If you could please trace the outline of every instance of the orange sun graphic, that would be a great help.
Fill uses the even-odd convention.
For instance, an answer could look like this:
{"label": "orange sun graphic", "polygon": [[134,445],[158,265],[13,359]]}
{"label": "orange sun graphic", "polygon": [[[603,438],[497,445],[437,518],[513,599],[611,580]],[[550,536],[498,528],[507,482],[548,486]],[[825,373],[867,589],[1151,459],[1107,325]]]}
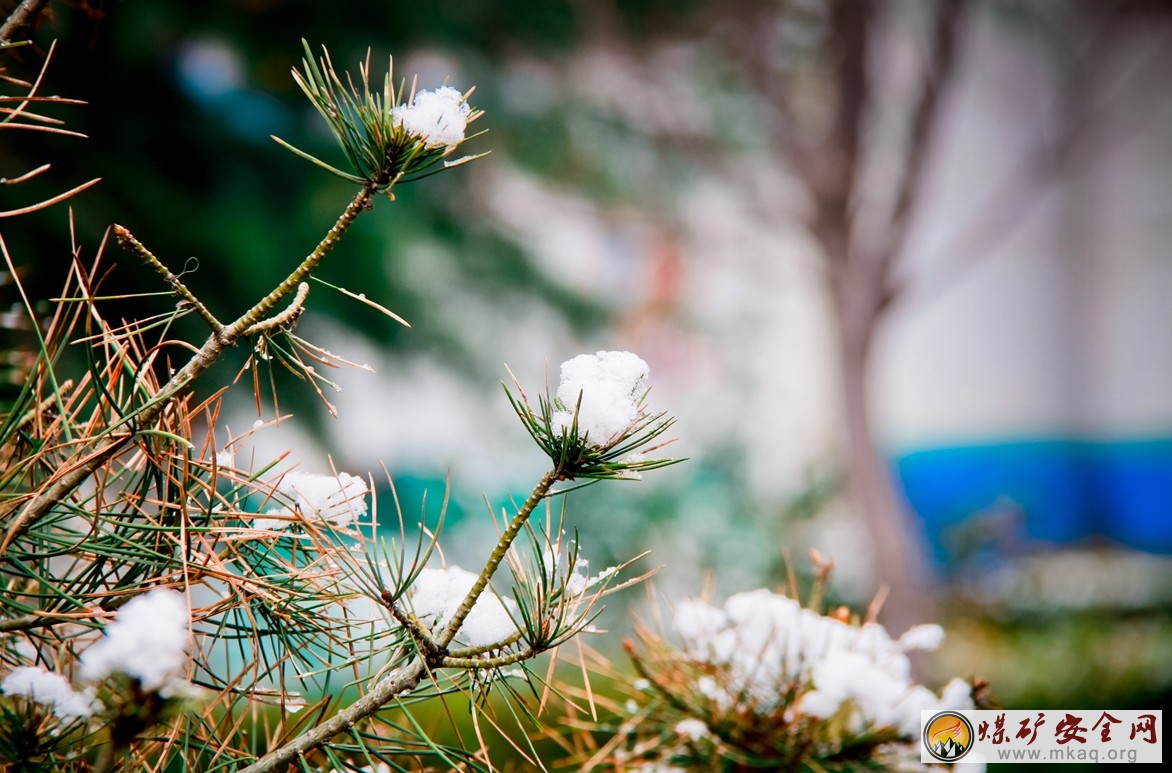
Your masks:
{"label": "orange sun graphic", "polygon": [[971,724],[966,718],[955,712],[947,711],[933,716],[929,721],[923,733],[924,742],[932,756],[942,760],[957,760],[967,752],[973,741]]}

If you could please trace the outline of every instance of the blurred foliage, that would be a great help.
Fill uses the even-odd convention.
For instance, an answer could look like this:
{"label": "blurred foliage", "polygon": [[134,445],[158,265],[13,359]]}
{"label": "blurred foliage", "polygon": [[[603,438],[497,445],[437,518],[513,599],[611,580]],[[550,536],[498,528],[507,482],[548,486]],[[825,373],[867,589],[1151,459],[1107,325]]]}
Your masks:
{"label": "blurred foliage", "polygon": [[940,670],[979,674],[989,681],[999,705],[1045,709],[1068,709],[1113,707],[1126,708],[1163,706],[1172,695],[1172,617],[1166,609],[1127,613],[1109,610],[1039,614],[1009,620],[976,616],[946,623],[950,638],[937,659]]}
{"label": "blurred foliage", "polygon": [[[526,138],[508,139],[522,123],[504,107],[496,69],[511,50],[552,54],[575,44],[578,33],[570,3],[447,3],[436,6],[366,2],[348,4],[345,12],[311,1],[256,0],[193,5],[150,3],[53,4],[35,36],[41,50],[55,37],[61,42],[47,82],[50,91],[88,101],[89,106],[69,109],[69,124],[90,138],[63,143],[59,138],[21,137],[0,147],[0,165],[50,149],[57,178],[37,182],[46,187],[97,175],[104,179],[99,191],[74,203],[79,243],[95,245],[110,222],[126,223],[167,263],[178,266],[192,256],[186,281],[198,295],[215,300],[217,286],[231,285],[233,297],[256,297],[313,245],[348,189],[276,145],[268,136],[273,133],[328,160],[338,156],[319,119],[308,110],[290,75],[304,36],[329,47],[336,62],[350,66],[373,48],[376,63],[389,52],[398,57],[400,75],[409,77],[414,51],[442,57],[438,78],[464,89],[461,71],[476,72],[475,104],[492,112],[492,148],[528,147]],[[523,251],[472,214],[466,180],[440,179],[423,188],[396,191],[400,203],[375,223],[361,223],[323,279],[344,287],[356,287],[402,314],[416,326],[411,332],[327,292],[316,293],[314,307],[339,317],[371,338],[402,350],[441,351],[445,360],[469,370],[480,364],[459,338],[431,321],[451,311],[422,301],[395,280],[404,252],[421,243],[435,244],[480,291],[500,304],[542,297],[578,326],[597,324],[602,316],[594,302],[568,292],[540,275]],[[51,293],[68,258],[65,213],[59,208],[29,217],[7,237],[13,254],[28,269],[27,285],[37,298]],[[537,165],[560,165],[557,136],[538,121],[533,148]],[[11,52],[13,70],[36,71],[41,52]],[[128,278],[132,290],[157,291],[146,275]],[[238,310],[212,308],[225,317]]]}

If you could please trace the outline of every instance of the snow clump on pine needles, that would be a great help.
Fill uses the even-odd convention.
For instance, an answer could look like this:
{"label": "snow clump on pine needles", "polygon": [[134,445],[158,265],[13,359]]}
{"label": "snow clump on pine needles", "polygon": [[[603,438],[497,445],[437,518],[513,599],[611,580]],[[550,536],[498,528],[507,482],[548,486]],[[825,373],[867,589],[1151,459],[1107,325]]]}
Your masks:
{"label": "snow clump on pine needles", "polygon": [[67,721],[91,716],[99,706],[91,691],[77,692],[64,677],[37,666],[17,667],[0,681],[0,691],[11,696],[23,696],[35,702],[50,706],[54,714],[60,719]]}
{"label": "snow clump on pine needles", "polygon": [[409,134],[418,136],[427,147],[453,147],[464,140],[471,109],[460,92],[452,87],[443,86],[433,91],[418,91],[410,103],[395,107],[392,111],[394,122]]}
{"label": "snow clump on pine needles", "polygon": [[[436,630],[451,619],[478,579],[478,575],[453,566],[442,569],[423,569],[410,588],[410,603],[415,616]],[[510,614],[516,606],[512,600],[499,598],[489,587],[477,600],[460,629],[459,640],[473,647],[485,647],[507,639],[518,632],[517,626]]]}
{"label": "snow clump on pine needles", "polygon": [[[366,515],[367,509],[365,496],[368,492],[368,487],[362,478],[343,472],[333,475],[322,475],[294,470],[285,474],[277,485],[277,491],[295,503],[306,520],[327,520],[342,529]],[[294,521],[286,519],[256,519],[252,524],[254,528],[279,529],[289,526]],[[267,514],[293,515],[283,509],[270,510]]]}
{"label": "snow clump on pine needles", "polygon": [[624,351],[601,351],[593,355],[582,354],[561,364],[561,379],[556,395],[561,408],[553,413],[554,430],[568,431],[572,424],[576,406],[578,410],[578,437],[586,436],[592,446],[602,446],[623,433],[641,417],[639,403],[646,391],[650,370],[646,362],[634,354]]}
{"label": "snow clump on pine needles", "polygon": [[802,608],[795,600],[762,589],[732,596],[721,609],[696,598],[680,603],[675,610],[674,623],[689,659],[714,667],[721,678],[704,677],[695,687],[725,709],[741,706],[762,714],[770,713],[786,695],[786,685],[798,685],[798,711],[825,720],[845,710],[853,732],[888,727],[905,737],[917,734],[921,710],[972,709],[971,686],[958,678],[949,683],[939,696],[912,681],[907,651],[938,648],[944,631],[937,625],[915,626],[898,639],[892,639],[884,627],[873,622],[858,626]]}
{"label": "snow clump on pine needles", "polygon": [[106,627],[105,636],[81,654],[81,676],[88,681],[100,681],[111,674],[120,673],[138,679],[144,690],[154,692],[168,686],[178,678],[184,669],[189,641],[190,618],[185,597],[174,590],[157,588],[128,602],[117,612],[114,620]]}

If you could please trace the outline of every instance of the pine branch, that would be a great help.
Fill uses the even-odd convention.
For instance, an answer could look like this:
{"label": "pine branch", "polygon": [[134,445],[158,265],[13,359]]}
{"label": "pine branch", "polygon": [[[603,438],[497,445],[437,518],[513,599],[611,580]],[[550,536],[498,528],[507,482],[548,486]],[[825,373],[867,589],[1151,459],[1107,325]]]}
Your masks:
{"label": "pine branch", "polygon": [[270,311],[301,284],[333,249],[361,212],[368,209],[377,186],[369,182],[356,195],[324,238],[290,275],[271,292],[234,322],[211,336],[189,361],[162,387],[154,398],[112,428],[125,427],[122,432],[95,449],[82,448],[75,452],[73,464],[62,465],[64,470],[56,480],[33,496],[13,521],[0,545],[0,556],[4,555],[9,546],[58,503],[65,499],[101,467],[120,452],[146,428],[150,428],[174,399],[185,393],[195,379],[212,366],[226,350],[252,326],[263,320]]}
{"label": "pine branch", "polygon": [[535,508],[546,497],[560,473],[556,466],[542,477],[502,535],[474,585],[439,635],[432,638],[384,596],[384,600],[401,621],[406,622],[421,650],[423,657],[397,669],[376,684],[370,693],[336,715],[265,756],[239,773],[269,773],[300,754],[324,744],[336,735],[377,712],[391,699],[417,686],[428,671],[428,661],[435,667],[476,668],[494,668],[522,661],[540,653],[530,650],[490,659],[480,659],[448,656],[447,646],[451,643]]}

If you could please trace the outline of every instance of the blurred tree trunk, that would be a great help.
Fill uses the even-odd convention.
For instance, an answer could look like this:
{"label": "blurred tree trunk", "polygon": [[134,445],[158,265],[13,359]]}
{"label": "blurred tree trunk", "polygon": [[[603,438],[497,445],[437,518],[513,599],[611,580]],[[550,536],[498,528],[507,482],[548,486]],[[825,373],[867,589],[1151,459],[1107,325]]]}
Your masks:
{"label": "blurred tree trunk", "polygon": [[[926,556],[874,429],[870,394],[870,356],[885,315],[903,291],[896,274],[912,218],[920,204],[927,155],[940,119],[942,98],[951,87],[968,0],[940,0],[916,5],[888,0],[830,0],[818,5],[770,0],[739,0],[713,5],[706,27],[724,40],[724,52],[765,104],[774,148],[810,194],[811,206],[805,223],[822,252],[837,331],[849,496],[874,548],[876,590],[886,589],[881,618],[896,633],[933,615],[926,587]],[[611,3],[590,3],[588,17],[596,38],[630,51],[638,50],[638,42],[622,35],[622,24]],[[895,155],[900,161],[892,173],[863,192],[862,169],[879,154]],[[889,84],[884,65],[909,55],[919,63],[903,93]]]}
{"label": "blurred tree trunk", "polygon": [[924,586],[925,571],[922,547],[915,535],[916,531],[898,492],[885,454],[877,442],[873,428],[869,393],[870,349],[881,316],[863,315],[850,286],[858,280],[857,272],[831,268],[831,289],[833,305],[838,323],[838,342],[842,384],[843,414],[847,444],[848,496],[864,521],[872,542],[877,579],[887,590],[882,609],[884,622],[896,634],[928,618],[930,600]]}
{"label": "blurred tree trunk", "polygon": [[[891,3],[874,3],[869,0],[836,0],[830,5],[823,49],[818,52],[834,115],[826,134],[813,146],[796,142],[792,133],[779,134],[780,146],[806,184],[815,205],[808,224],[826,259],[830,294],[837,325],[847,455],[848,493],[869,533],[874,548],[876,579],[887,591],[882,618],[896,634],[931,615],[924,551],[898,492],[887,459],[875,436],[869,391],[870,354],[885,313],[898,296],[895,273],[920,188],[927,151],[939,114],[940,94],[953,73],[958,31],[965,0],[942,0],[932,6],[933,28],[919,86],[906,117],[906,133],[900,177],[889,192],[889,209],[880,229],[865,237],[860,232],[860,171],[869,150],[870,111],[883,96],[875,93],[880,77],[872,71],[882,23],[891,21],[878,12],[898,13]],[[777,103],[780,113],[795,113],[792,101]]]}

